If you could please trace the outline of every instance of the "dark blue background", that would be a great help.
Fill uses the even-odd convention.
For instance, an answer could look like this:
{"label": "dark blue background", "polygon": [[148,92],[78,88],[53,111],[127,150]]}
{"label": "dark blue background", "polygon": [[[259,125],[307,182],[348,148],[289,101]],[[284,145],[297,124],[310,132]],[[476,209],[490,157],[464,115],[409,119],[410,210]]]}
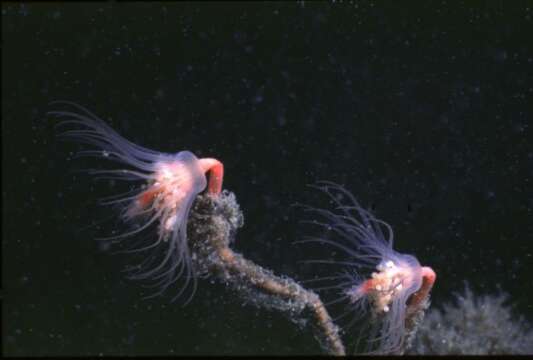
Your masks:
{"label": "dark blue background", "polygon": [[533,7],[531,2],[399,2],[307,3],[137,3],[37,4],[2,3],[3,335],[4,352],[11,355],[180,354],[279,354],[320,352],[311,334],[303,333],[279,315],[244,306],[221,286],[204,280],[192,304],[185,308],[168,303],[168,299],[141,300],[139,286],[124,281],[120,271],[128,259],[110,255],[92,239],[100,234],[94,222],[110,215],[94,205],[95,200],[117,190],[74,171],[88,162],[68,160],[78,146],[57,141],[52,120],[45,116],[50,101],[60,99],[76,101],[105,118],[120,134],[141,145],[170,153],[186,149],[225,162],[225,188],[235,192],[245,214],[245,224],[234,246],[252,260],[279,273],[304,279],[311,270],[296,263],[308,254],[291,243],[311,230],[298,223],[304,216],[293,203],[328,206],[321,195],[304,185],[320,180],[340,182],[395,229],[398,251],[415,254],[422,264],[433,266],[438,275],[432,305],[439,306],[468,281],[476,292],[494,292],[499,287],[510,293],[518,311],[533,320],[531,275],[533,270],[533,147],[532,143],[533,51]]}

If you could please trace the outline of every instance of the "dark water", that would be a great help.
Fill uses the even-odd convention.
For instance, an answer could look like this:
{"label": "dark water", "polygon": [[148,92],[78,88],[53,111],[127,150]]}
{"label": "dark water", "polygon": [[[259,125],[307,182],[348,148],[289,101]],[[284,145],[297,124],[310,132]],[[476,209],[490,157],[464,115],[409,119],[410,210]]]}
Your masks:
{"label": "dark water", "polygon": [[140,300],[140,286],[125,281],[120,272],[127,259],[110,255],[92,239],[101,234],[94,222],[110,215],[94,204],[97,198],[114,194],[115,188],[74,170],[99,163],[68,159],[78,146],[56,140],[52,120],[44,115],[51,100],[64,99],[81,103],[105,119],[125,137],[146,147],[172,153],[187,149],[201,156],[214,156],[225,163],[225,188],[235,192],[245,214],[245,224],[234,247],[261,265],[300,279],[310,274],[296,262],[306,257],[305,248],[290,245],[309,229],[298,223],[304,216],[293,204],[327,205],[321,195],[304,185],[325,179],[343,184],[394,228],[398,251],[415,254],[422,264],[432,266],[439,276],[433,294],[434,307],[447,300],[468,281],[475,292],[494,292],[500,288],[510,293],[518,311],[533,321],[531,272],[533,261],[533,148],[531,100],[533,96],[532,2],[447,3],[432,1],[404,6],[376,2],[183,4],[103,3],[77,4],[2,3],[3,337],[3,352],[10,355],[293,354],[320,352],[311,334],[303,333],[279,315],[244,306],[220,285],[203,280],[192,304],[183,308],[164,299]]}

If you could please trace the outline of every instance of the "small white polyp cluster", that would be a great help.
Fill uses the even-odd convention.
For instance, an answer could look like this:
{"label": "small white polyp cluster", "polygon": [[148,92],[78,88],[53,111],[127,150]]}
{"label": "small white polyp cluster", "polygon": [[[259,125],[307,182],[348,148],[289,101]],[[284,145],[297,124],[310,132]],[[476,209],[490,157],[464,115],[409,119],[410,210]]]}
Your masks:
{"label": "small white polyp cluster", "polygon": [[160,221],[159,234],[165,242],[168,240],[168,235],[174,231],[177,223],[182,224],[183,219],[180,216],[180,209],[188,197],[196,195],[193,193],[194,185],[194,177],[191,173],[191,171],[187,165],[175,160],[174,162],[160,163],[157,170],[154,175],[154,182],[149,186],[153,194],[152,200],[152,205],[155,212],[161,212],[160,217]]}
{"label": "small white polyp cluster", "polygon": [[176,214],[174,214],[172,215],[166,219],[164,226],[166,231],[171,231],[174,226],[176,222],[177,217]]}
{"label": "small white polyp cluster", "polygon": [[378,271],[371,274],[372,279],[370,281],[372,285],[369,290],[369,294],[373,298],[373,302],[377,312],[387,312],[390,310],[389,305],[393,299],[403,288],[403,282],[406,275],[404,270],[396,265],[393,261],[390,260],[379,263],[376,268]]}

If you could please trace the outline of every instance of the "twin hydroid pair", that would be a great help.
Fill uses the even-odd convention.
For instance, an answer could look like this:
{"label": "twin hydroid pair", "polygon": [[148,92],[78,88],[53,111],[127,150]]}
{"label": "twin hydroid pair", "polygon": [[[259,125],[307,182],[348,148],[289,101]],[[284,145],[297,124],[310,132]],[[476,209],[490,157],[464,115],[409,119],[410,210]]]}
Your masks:
{"label": "twin hydroid pair", "polygon": [[[174,299],[180,297],[190,288],[186,302],[190,301],[196,289],[197,279],[187,238],[187,223],[191,207],[197,195],[207,189],[209,196],[218,197],[222,190],[223,166],[220,161],[210,158],[198,159],[193,153],[186,151],[170,154],[150,150],[135,144],[122,137],[103,121],[81,106],[67,102],[56,102],[69,107],[73,110],[52,111],[48,114],[63,119],[59,126],[70,126],[60,136],[92,145],[97,149],[82,151],[77,155],[98,157],[121,164],[121,169],[88,171],[100,177],[129,181],[135,184],[131,192],[102,201],[103,204],[118,206],[121,218],[132,227],[128,232],[101,240],[128,242],[132,236],[153,231],[153,236],[129,252],[146,252],[142,262],[129,270],[130,278],[150,281],[157,290],[152,296],[161,294],[175,284],[177,289]],[[351,261],[337,264],[349,266],[343,275],[328,277],[336,281],[340,294],[339,300],[346,300],[357,313],[371,313],[374,318],[379,318],[377,333],[373,340],[379,352],[392,352],[405,341],[406,328],[410,313],[425,305],[436,274],[428,267],[422,267],[414,256],[399,253],[393,250],[393,232],[388,224],[376,218],[368,211],[362,208],[351,194],[339,185],[325,182],[318,186],[327,193],[335,203],[333,211],[321,209],[311,209],[327,220],[325,224],[338,239],[313,239],[325,245],[332,246],[348,255]],[[338,194],[348,198],[348,203],[344,204],[338,200]],[[365,277],[365,270],[374,270]]]}

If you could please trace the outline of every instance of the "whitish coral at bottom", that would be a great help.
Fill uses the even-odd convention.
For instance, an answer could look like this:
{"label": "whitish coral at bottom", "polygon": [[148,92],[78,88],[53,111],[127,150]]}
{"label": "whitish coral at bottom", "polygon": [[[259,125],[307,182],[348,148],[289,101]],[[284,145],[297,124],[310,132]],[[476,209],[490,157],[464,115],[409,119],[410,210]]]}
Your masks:
{"label": "whitish coral at bottom", "polygon": [[466,287],[464,293],[456,295],[455,303],[447,303],[440,309],[434,309],[429,312],[421,325],[409,351],[412,354],[473,354],[484,355],[507,354],[533,354],[533,330],[523,317],[517,317],[513,315],[511,307],[506,304],[510,296],[503,293],[496,295],[474,295],[470,288]]}

